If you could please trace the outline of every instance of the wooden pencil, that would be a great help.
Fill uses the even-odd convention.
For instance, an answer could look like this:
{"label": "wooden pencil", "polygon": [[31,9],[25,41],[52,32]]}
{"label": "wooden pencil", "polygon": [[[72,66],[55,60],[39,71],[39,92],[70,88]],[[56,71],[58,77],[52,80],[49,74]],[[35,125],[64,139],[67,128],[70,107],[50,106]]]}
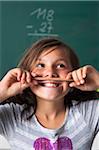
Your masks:
{"label": "wooden pencil", "polygon": [[65,80],[67,79],[61,78],[56,78],[52,77],[54,78],[42,77],[34,77],[33,76],[34,80],[43,81],[51,81],[64,82],[72,82],[73,80],[74,79]]}

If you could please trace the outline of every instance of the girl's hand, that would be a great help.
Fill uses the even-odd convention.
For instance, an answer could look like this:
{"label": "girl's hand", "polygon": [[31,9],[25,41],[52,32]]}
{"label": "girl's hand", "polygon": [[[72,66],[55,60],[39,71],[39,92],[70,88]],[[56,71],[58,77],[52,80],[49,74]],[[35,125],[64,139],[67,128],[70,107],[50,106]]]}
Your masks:
{"label": "girl's hand", "polygon": [[29,72],[21,69],[20,68],[16,68],[11,70],[4,76],[4,77],[0,82],[0,99],[1,101],[6,99],[7,98],[8,98],[22,92],[25,88],[29,87],[31,82],[32,78]]}
{"label": "girl's hand", "polygon": [[69,84],[70,87],[74,87],[84,91],[88,91],[97,90],[95,89],[99,88],[99,72],[93,67],[89,65],[87,65],[85,66],[80,68],[69,73],[68,74],[66,78],[67,80],[72,78],[73,80],[74,81]]}

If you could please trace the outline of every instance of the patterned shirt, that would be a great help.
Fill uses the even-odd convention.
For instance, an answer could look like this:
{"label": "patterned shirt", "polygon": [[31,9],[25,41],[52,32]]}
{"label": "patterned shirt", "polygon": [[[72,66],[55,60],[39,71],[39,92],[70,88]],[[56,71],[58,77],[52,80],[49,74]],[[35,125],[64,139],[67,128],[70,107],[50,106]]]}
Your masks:
{"label": "patterned shirt", "polygon": [[21,118],[21,114],[23,107],[23,105],[16,104],[10,103],[11,104],[0,105],[0,134],[1,134],[6,137],[11,147],[11,150],[90,150],[91,148],[92,143],[95,136],[99,130],[99,101],[97,100],[90,100],[92,101],[82,102],[78,104],[74,102],[72,107],[69,109],[68,116],[65,117],[64,121],[60,127],[61,128],[55,129],[48,129],[42,126],[38,121],[35,115],[29,120],[27,120],[23,118]]}

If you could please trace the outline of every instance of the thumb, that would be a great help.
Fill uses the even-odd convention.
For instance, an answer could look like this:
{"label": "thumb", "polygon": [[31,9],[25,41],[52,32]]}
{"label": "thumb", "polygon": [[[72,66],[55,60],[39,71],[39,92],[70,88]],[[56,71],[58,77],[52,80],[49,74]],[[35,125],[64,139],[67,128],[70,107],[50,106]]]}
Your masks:
{"label": "thumb", "polygon": [[31,84],[25,83],[21,85],[21,89],[24,90],[24,89],[29,87],[30,85]]}

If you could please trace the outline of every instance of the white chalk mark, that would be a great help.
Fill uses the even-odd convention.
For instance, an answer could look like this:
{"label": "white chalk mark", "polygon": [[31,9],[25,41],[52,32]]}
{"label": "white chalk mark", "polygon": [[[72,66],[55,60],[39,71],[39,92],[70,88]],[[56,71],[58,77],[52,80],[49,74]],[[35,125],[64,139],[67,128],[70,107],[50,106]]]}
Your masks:
{"label": "white chalk mark", "polygon": [[42,33],[27,33],[28,36],[58,36],[58,34],[54,34]]}

